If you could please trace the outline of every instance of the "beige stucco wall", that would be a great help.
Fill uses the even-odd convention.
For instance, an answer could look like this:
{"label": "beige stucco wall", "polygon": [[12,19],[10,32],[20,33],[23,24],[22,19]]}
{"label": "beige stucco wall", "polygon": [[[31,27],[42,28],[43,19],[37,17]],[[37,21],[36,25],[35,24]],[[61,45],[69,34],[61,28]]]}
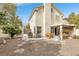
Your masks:
{"label": "beige stucco wall", "polygon": [[[34,13],[32,17],[29,22],[30,23],[30,27],[33,34],[34,32],[34,28],[37,28],[37,26],[41,26],[42,28],[42,33],[40,34],[43,34],[43,10],[41,10],[39,11]],[[36,29],[35,31],[37,31]]]}
{"label": "beige stucco wall", "polygon": [[[34,27],[41,26],[42,28],[42,33],[41,33],[44,37],[46,33],[51,31],[51,25],[55,24],[59,24],[63,22],[62,21],[63,18],[61,14],[56,11],[58,10],[53,9],[51,13],[51,6],[50,2],[47,6],[47,4],[44,4],[44,11],[43,9],[41,10],[36,11],[33,15],[32,18],[31,17],[29,24],[30,22],[30,26],[33,34],[34,32]],[[60,17],[59,20],[56,20],[56,15],[58,15]]]}
{"label": "beige stucco wall", "polygon": [[49,2],[48,4],[46,3],[44,4],[44,8],[43,21],[43,35],[44,37],[46,33],[49,32],[50,32],[51,19],[51,4]]}
{"label": "beige stucco wall", "polygon": [[75,35],[79,36],[79,29],[75,29],[74,34],[75,32]]}
{"label": "beige stucco wall", "polygon": [[[52,16],[52,17],[51,21],[52,19],[51,23],[52,21],[51,25],[56,24],[60,24],[64,22],[62,22],[63,20],[62,14],[58,13],[57,10],[56,11],[53,7]],[[57,14],[59,17],[59,19],[57,21],[56,16]]]}
{"label": "beige stucco wall", "polygon": [[35,12],[29,22],[31,31],[32,31],[33,34],[34,32],[34,28],[36,25],[36,14],[38,13]]}
{"label": "beige stucco wall", "polygon": [[36,26],[43,26],[43,12],[44,14],[43,10],[41,10],[37,12],[36,17]]}
{"label": "beige stucco wall", "polygon": [[41,31],[42,29],[41,34],[43,37],[43,15],[44,11],[42,10],[41,10],[37,12],[36,16],[36,20],[35,23],[36,21],[36,26],[34,27],[41,26]]}

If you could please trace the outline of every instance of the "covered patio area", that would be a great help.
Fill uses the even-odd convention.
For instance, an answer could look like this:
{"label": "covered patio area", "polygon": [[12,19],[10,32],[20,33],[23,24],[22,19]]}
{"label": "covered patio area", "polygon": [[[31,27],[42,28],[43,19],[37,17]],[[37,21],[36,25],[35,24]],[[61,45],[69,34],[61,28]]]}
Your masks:
{"label": "covered patio area", "polygon": [[54,24],[56,25],[52,25],[51,28],[52,37],[55,38],[53,37],[57,36],[61,39],[59,40],[68,39],[70,37],[72,37],[75,32],[75,25],[73,24]]}

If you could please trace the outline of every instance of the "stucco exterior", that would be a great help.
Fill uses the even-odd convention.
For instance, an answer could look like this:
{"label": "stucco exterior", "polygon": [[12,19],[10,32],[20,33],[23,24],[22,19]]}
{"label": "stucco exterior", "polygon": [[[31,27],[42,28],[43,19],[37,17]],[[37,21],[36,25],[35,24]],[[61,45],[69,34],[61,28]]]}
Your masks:
{"label": "stucco exterior", "polygon": [[44,10],[43,19],[43,35],[46,36],[44,35],[48,32],[50,32],[51,18],[51,16],[52,12],[51,14],[52,9],[51,11],[52,4],[48,3],[47,5],[45,2],[44,6]]}
{"label": "stucco exterior", "polygon": [[[53,8],[52,13],[52,18],[53,22],[52,20],[53,23],[51,23],[52,25],[55,24],[61,24],[63,20],[63,15],[57,12],[58,11]],[[56,16],[59,16],[59,19],[57,21]]]}
{"label": "stucco exterior", "polygon": [[52,3],[45,3],[44,5],[39,7],[35,8],[29,21],[30,26],[32,33],[35,33],[33,34],[37,33],[37,27],[40,26],[41,28],[41,34],[44,38],[47,32],[51,32],[51,28],[52,26],[54,29],[54,30],[52,29],[54,32],[55,33],[55,31],[54,31],[55,29],[53,26],[60,26],[58,27],[59,29],[59,35],[62,40],[62,35],[63,37],[62,33],[63,29],[62,31],[63,27],[63,25],[68,26],[73,26],[69,24],[68,25],[67,21],[63,20],[63,15],[64,17],[63,13],[61,13],[57,8],[56,9]]}
{"label": "stucco exterior", "polygon": [[[33,34],[34,32],[34,27],[41,26],[42,28],[42,35],[45,35],[45,33],[50,31],[50,26],[57,23],[57,24],[62,22],[59,21],[63,19],[63,14],[61,14],[56,10],[54,8],[52,4],[48,3],[49,4],[44,4],[44,7],[39,10],[38,7],[32,16],[29,22],[30,24],[31,30]],[[61,18],[58,20],[56,20],[56,15],[57,15]]]}
{"label": "stucco exterior", "polygon": [[34,32],[34,28],[36,25],[36,13],[37,15],[36,11],[29,22],[30,23],[30,27],[33,34]]}

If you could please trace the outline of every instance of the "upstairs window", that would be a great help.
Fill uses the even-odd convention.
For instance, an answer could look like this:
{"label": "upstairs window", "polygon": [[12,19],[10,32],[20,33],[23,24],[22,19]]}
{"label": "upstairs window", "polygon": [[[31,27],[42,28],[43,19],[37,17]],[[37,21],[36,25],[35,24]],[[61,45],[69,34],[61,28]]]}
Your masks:
{"label": "upstairs window", "polygon": [[56,20],[59,21],[60,18],[57,14],[56,16]]}

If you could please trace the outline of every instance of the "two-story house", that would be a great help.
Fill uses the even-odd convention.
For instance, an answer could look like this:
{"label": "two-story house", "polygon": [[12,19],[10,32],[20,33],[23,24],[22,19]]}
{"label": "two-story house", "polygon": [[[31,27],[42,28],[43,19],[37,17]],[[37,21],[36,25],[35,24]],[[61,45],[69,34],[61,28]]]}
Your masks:
{"label": "two-story house", "polygon": [[37,34],[41,33],[42,36],[45,37],[47,32],[51,32],[52,34],[53,39],[55,36],[58,36],[61,40],[65,38],[69,38],[68,37],[73,35],[70,34],[74,34],[73,33],[75,29],[75,28],[74,24],[67,24],[69,23],[65,20],[63,20],[63,18],[64,14],[61,12],[55,7],[54,6],[52,3],[46,3],[42,6],[36,7],[33,11],[31,16],[29,20],[29,22],[31,30],[32,33],[37,35]]}

